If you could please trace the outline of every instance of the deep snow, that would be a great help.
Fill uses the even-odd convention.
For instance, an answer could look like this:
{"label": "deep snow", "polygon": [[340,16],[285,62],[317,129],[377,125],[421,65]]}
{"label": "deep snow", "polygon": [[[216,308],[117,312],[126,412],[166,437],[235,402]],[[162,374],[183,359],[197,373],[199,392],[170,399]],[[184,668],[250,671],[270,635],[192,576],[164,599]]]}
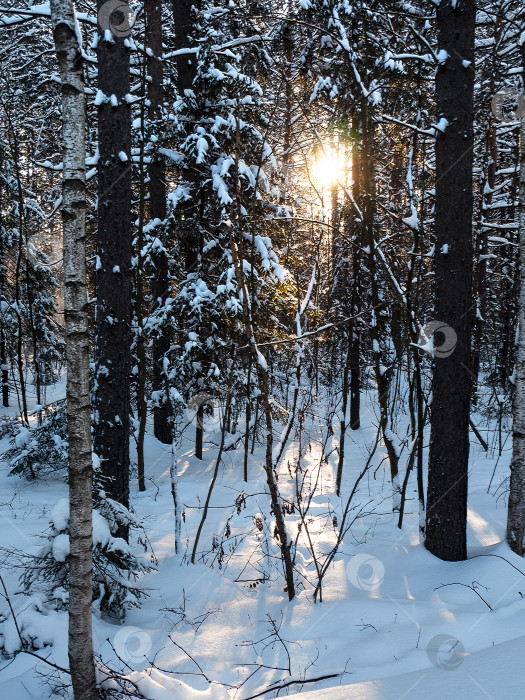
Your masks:
{"label": "deep snow", "polygon": [[[498,486],[507,475],[511,441],[507,441],[488,494],[487,490],[498,456],[491,451],[486,455],[472,435],[469,495],[469,561],[449,564],[433,558],[419,542],[415,481],[409,484],[410,498],[403,530],[399,530],[390,509],[390,492],[381,445],[374,457],[373,468],[360,487],[358,498],[366,514],[356,521],[324,583],[322,603],[312,603],[312,587],[306,582],[295,601],[288,604],[277,558],[270,566],[263,554],[264,539],[254,523],[257,514],[270,513],[261,470],[262,449],[250,456],[248,486],[242,482],[242,445],[226,454],[199,546],[207,561],[192,566],[188,560],[217,452],[218,435],[208,432],[204,461],[193,458],[193,426],[188,427],[178,453],[179,484],[184,513],[182,540],[185,556],[174,556],[173,513],[169,475],[171,449],[147,436],[147,492],[139,495],[133,482],[133,507],[144,521],[158,567],[142,581],[151,594],[140,610],[132,610],[120,628],[94,616],[95,651],[118,669],[114,648],[145,696],[157,700],[238,698],[244,700],[274,685],[334,674],[338,676],[313,684],[290,684],[279,696],[304,690],[300,698],[385,700],[463,698],[516,698],[525,692],[525,564],[503,544],[507,505]],[[33,484],[6,475],[7,466],[1,462],[0,481],[3,546],[35,552],[56,503],[67,495],[66,485],[54,480]],[[19,571],[5,555],[0,569],[21,623],[31,627],[41,653],[61,665],[67,665],[67,620],[64,611],[37,610],[26,597],[17,596]],[[21,653],[0,663],[0,697],[15,700],[49,696],[51,684],[42,677],[50,668]],[[375,438],[374,411],[364,410],[363,429],[347,436],[344,490],[348,494]],[[322,518],[330,503],[337,513],[339,501],[333,493],[335,453],[323,465],[320,485],[313,502],[312,517]],[[285,464],[292,461],[298,445],[290,443],[280,471],[279,485],[285,495],[294,488]],[[312,448],[305,458],[314,469],[319,457],[319,434],[309,427]],[[213,548],[213,536],[222,537],[228,520],[231,533],[225,540],[221,567],[220,545]],[[8,619],[0,628],[16,649],[13,626]],[[317,531],[321,547],[332,542],[330,529]],[[305,549],[298,558],[305,573],[313,571]],[[245,508],[236,509],[235,500],[243,490],[248,496]],[[6,603],[1,600],[0,612],[9,617]],[[329,446],[337,445],[337,428]],[[293,533],[293,515],[286,518]],[[400,463],[403,477],[406,450]],[[277,628],[280,638],[268,636]]]}

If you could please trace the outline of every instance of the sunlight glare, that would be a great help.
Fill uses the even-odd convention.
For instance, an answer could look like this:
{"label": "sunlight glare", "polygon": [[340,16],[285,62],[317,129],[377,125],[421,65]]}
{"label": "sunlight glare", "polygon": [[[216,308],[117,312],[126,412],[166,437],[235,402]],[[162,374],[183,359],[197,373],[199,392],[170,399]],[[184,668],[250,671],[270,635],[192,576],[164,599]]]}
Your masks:
{"label": "sunlight glare", "polygon": [[344,180],[345,174],[345,163],[343,158],[337,151],[325,149],[321,152],[314,162],[312,168],[312,177],[315,183],[322,188],[328,188],[335,184]]}

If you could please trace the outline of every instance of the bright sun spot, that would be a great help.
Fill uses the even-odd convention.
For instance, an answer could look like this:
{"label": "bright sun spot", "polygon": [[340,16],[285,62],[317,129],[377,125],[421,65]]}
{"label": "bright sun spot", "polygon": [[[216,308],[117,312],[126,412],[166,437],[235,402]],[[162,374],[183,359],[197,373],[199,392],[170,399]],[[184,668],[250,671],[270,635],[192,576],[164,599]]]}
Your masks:
{"label": "bright sun spot", "polygon": [[344,160],[340,154],[333,150],[326,149],[320,153],[312,165],[312,178],[315,184],[322,188],[327,188],[338,182],[342,182],[345,178],[345,164]]}

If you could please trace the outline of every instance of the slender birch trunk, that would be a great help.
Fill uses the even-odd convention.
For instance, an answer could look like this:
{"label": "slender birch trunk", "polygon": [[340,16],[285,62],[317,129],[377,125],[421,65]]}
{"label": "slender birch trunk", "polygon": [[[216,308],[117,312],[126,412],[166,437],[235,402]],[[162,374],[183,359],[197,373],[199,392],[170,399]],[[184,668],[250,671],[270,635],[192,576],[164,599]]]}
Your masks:
{"label": "slender birch trunk", "polygon": [[[523,543],[525,531],[525,96],[521,95],[521,134],[520,157],[519,192],[519,313],[519,328],[516,352],[516,371],[515,390],[513,404],[513,452],[512,456],[507,526],[507,541],[511,549],[517,554],[522,556],[524,551]],[[525,44],[522,48],[523,58],[523,64],[525,67]]]}
{"label": "slender birch trunk", "polygon": [[51,0],[51,13],[55,45],[62,83],[63,199],[62,210],[63,232],[67,374],[67,400],[69,455],[70,549],[69,563],[70,569],[69,633],[68,642],[70,669],[75,700],[94,700],[98,697],[93,652],[91,606],[92,602],[92,462],[89,395],[89,346],[87,284],[85,254],[85,117],[83,63],[77,36],[72,0]]}

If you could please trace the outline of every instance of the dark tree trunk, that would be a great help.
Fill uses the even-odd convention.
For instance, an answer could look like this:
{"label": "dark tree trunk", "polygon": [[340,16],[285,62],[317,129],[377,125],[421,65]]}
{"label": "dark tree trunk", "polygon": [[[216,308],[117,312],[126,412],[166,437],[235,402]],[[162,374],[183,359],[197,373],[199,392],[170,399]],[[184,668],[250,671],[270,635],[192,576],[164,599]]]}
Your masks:
{"label": "dark tree trunk", "polygon": [[[190,0],[172,0],[175,29],[175,49],[180,50],[184,48],[190,48],[193,44],[191,34],[193,27],[192,13],[191,8],[194,3]],[[178,55],[176,59],[177,75],[177,86],[179,94],[184,95],[184,91],[192,88],[193,82],[196,72],[196,53]]]}
{"label": "dark tree trunk", "polygon": [[[158,131],[156,124],[160,126],[161,110],[163,99],[163,65],[160,59],[162,52],[162,0],[145,0],[146,26],[146,42],[149,49],[147,61],[147,72],[150,79],[147,83],[147,90],[149,102],[148,115],[150,122],[155,124],[154,133]],[[149,211],[150,219],[164,221],[167,213],[166,200],[165,165],[163,157],[157,151],[148,168],[150,203]],[[156,271],[152,283],[152,299],[154,308],[161,306],[169,295],[168,262],[166,254],[160,253],[154,259]],[[161,391],[166,386],[163,377],[163,358],[171,343],[162,333],[153,343],[153,391]],[[154,435],[162,443],[171,444],[171,430],[169,422],[169,402],[166,396],[162,403],[154,407]]]}
{"label": "dark tree trunk", "polygon": [[[179,219],[178,237],[181,254],[184,260],[186,275],[197,273],[202,245],[202,238],[199,221],[203,205],[203,180],[200,172],[196,169],[190,167],[184,171],[183,176],[187,183],[192,194],[191,198],[184,206]],[[175,28],[175,50],[190,49],[195,46],[193,31],[192,0],[172,0]],[[177,73],[177,92],[184,99],[185,91],[193,89],[193,84],[196,75],[197,61],[195,53],[179,54],[176,59]],[[203,432],[203,424],[199,417],[196,424],[196,456],[202,460]]]}
{"label": "dark tree trunk", "polygon": [[2,403],[3,407],[9,407],[9,382],[7,358],[6,350],[5,333],[2,327],[0,331],[0,358],[1,370],[2,392]]}
{"label": "dark tree trunk", "polygon": [[[472,243],[472,199],[474,47],[475,7],[473,0],[467,0],[457,3],[447,0],[439,4],[437,11],[439,49],[449,55],[439,67],[436,78],[437,119],[447,119],[448,124],[444,133],[438,135],[436,146],[436,179],[435,310],[434,319],[443,325],[448,335],[446,348],[440,337],[434,339],[435,353],[426,521],[426,548],[441,559],[449,561],[466,559],[467,479],[469,448],[469,422],[471,387],[471,325],[473,248]],[[445,326],[449,326],[457,336],[457,344],[452,353],[448,352],[454,337]]]}
{"label": "dark tree trunk", "polygon": [[[349,367],[350,371],[350,426],[352,430],[356,430],[360,428],[360,392],[361,388],[360,371],[360,333],[357,320],[353,320],[350,325],[349,339],[350,347]],[[351,304],[351,315],[353,316],[359,313],[361,292],[360,287],[360,268],[361,264],[359,250],[356,245],[352,252],[352,281]]]}
{"label": "dark tree trunk", "polygon": [[[129,437],[132,294],[131,261],[132,257],[131,214],[131,140],[130,107],[126,99],[130,86],[129,51],[125,37],[111,34],[108,28],[99,26],[98,57],[98,86],[99,90],[98,129],[100,158],[98,164],[98,234],[97,238],[95,346],[96,374],[94,440],[94,449],[100,459],[108,495],[125,506],[129,506]],[[99,18],[103,15],[104,0],[98,0]],[[127,539],[127,528],[122,528],[118,535]]]}
{"label": "dark tree trunk", "polygon": [[[352,273],[350,299],[345,313],[352,319],[348,325],[345,348],[345,360],[343,369],[342,392],[342,403],[340,427],[339,452],[336,482],[336,495],[340,495],[345,455],[345,445],[347,424],[353,430],[359,429],[360,423],[359,333],[357,327],[357,320],[352,318],[358,313],[359,285],[359,278],[358,271],[360,264],[359,251],[356,241],[356,233],[362,224],[355,221],[355,212],[347,212],[346,221],[345,239],[355,244],[351,252],[352,262]],[[347,272],[345,263],[342,287],[346,293],[348,289]],[[343,250],[341,258],[349,258],[348,250]],[[354,157],[353,166],[354,174],[357,168],[357,161]],[[350,410],[350,419],[347,423],[348,406]]]}
{"label": "dark tree trunk", "polygon": [[[6,346],[6,334],[2,319],[0,317],[0,366],[2,390],[2,403],[3,407],[9,407],[9,393],[8,370]],[[0,186],[0,302],[5,302],[5,266],[3,240],[3,223],[2,214],[3,210],[2,189]],[[2,159],[3,153],[0,146],[0,168],[2,165]]]}
{"label": "dark tree trunk", "polygon": [[[350,329],[350,356],[349,360],[350,378],[350,426],[352,430],[360,429],[360,393],[361,389],[360,354],[360,337],[359,324],[356,320],[351,322]],[[356,212],[352,213],[351,261],[351,302],[350,315],[353,316],[360,312],[361,306],[361,258],[362,236],[362,222],[356,222]],[[356,144],[354,144],[352,158],[353,178],[352,186],[354,202],[359,200],[361,184],[359,173],[360,166],[359,151]],[[358,130],[359,118],[354,115],[353,122],[353,129]]]}
{"label": "dark tree trunk", "polygon": [[[183,174],[192,192],[192,198],[185,206],[184,215],[181,219],[179,235],[181,252],[184,258],[186,271],[188,274],[196,271],[199,259],[199,254],[201,245],[198,221],[201,204],[201,180],[197,171],[189,169]],[[195,44],[192,34],[193,26],[192,8],[193,2],[189,0],[172,0],[175,28],[175,50],[192,48]],[[180,54],[176,59],[177,75],[177,91],[182,98],[186,90],[191,90],[196,74],[197,62],[195,53]]]}
{"label": "dark tree trunk", "polygon": [[13,152],[15,164],[15,174],[17,189],[18,219],[19,234],[18,239],[15,274],[15,295],[17,324],[16,339],[16,362],[19,380],[21,404],[19,398],[19,406],[21,409],[23,421],[27,425],[29,421],[27,403],[26,385],[24,373],[23,350],[23,336],[24,336],[22,315],[20,311],[21,307],[21,284],[22,264],[24,256],[25,230],[25,212],[24,196],[20,172],[21,163],[18,140],[16,131],[12,129],[12,124],[8,115],[8,122],[12,130]]}

